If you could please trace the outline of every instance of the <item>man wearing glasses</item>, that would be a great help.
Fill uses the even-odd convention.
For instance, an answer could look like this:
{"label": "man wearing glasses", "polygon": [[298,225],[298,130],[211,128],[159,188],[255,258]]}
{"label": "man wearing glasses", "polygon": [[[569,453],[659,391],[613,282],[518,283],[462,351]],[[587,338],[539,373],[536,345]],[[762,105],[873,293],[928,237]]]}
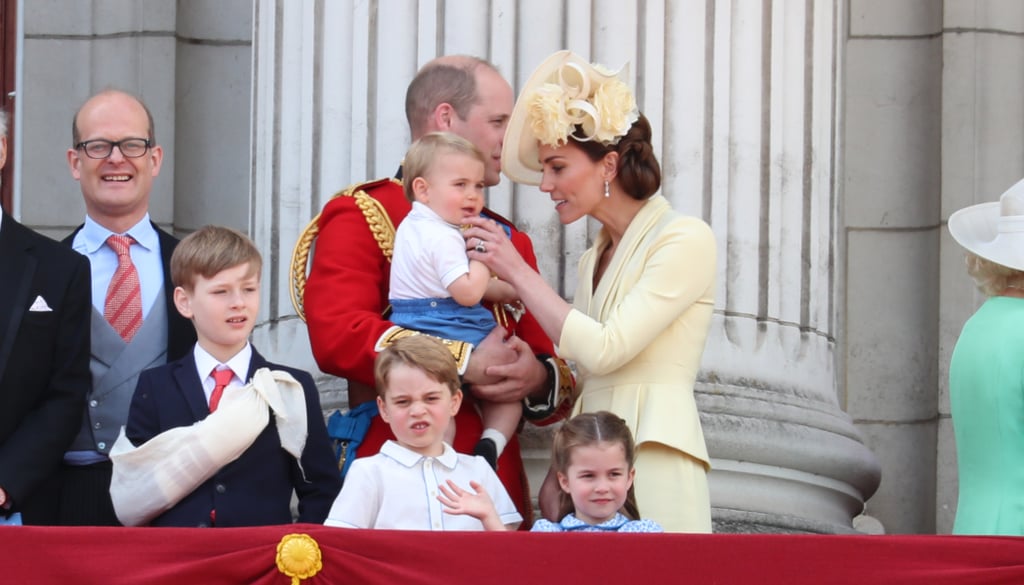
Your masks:
{"label": "man wearing glasses", "polygon": [[163,151],[156,143],[152,115],[140,99],[120,91],[107,90],[94,95],[83,104],[72,121],[72,147],[66,152],[71,174],[79,182],[86,207],[85,223],[64,241],[89,259],[92,278],[91,357],[92,390],[87,400],[79,431],[64,457],[62,468],[48,484],[54,517],[38,523],[69,525],[118,525],[109,496],[111,465],[108,454],[125,420],[140,371],[183,357],[197,339],[192,324],[178,313],[173,304],[173,287],[169,274],[169,258],[178,241],[151,222],[148,210],[153,181],[160,173]]}

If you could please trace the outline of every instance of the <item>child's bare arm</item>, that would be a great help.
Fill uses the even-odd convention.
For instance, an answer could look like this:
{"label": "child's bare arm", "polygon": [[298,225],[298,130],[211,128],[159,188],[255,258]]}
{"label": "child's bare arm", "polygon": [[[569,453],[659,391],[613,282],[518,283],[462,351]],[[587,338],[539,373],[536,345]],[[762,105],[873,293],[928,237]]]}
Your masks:
{"label": "child's bare arm", "polygon": [[448,285],[447,289],[452,298],[462,306],[473,306],[483,298],[491,279],[489,269],[481,261],[471,260],[469,264],[469,272],[461,276]]}
{"label": "child's bare arm", "polygon": [[485,530],[498,531],[503,531],[507,529],[501,520],[491,498],[481,484],[474,481],[470,481],[470,492],[461,488],[451,480],[447,480],[447,486],[443,484],[439,486],[442,493],[436,497],[447,509],[448,513],[455,514],[469,515],[481,521]]}
{"label": "child's bare arm", "polygon": [[496,278],[491,278],[483,297],[486,300],[498,303],[510,303],[518,300],[518,295],[515,289],[511,284]]}

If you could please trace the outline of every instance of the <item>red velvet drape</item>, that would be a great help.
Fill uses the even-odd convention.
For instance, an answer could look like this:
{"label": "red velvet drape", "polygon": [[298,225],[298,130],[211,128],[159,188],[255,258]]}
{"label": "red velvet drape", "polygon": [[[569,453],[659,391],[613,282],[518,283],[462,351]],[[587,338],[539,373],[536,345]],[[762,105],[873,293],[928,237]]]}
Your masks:
{"label": "red velvet drape", "polygon": [[713,584],[753,583],[808,584],[993,584],[1024,583],[1024,538],[931,536],[837,536],[469,533],[432,533],[334,529],[310,524],[239,529],[76,528],[0,527],[0,583],[70,584],[113,583],[180,584],[184,583],[289,584],[292,580],[277,570],[277,545],[286,533],[304,533],[316,540],[322,554],[323,570],[302,582],[309,585],[341,583],[423,585],[569,583],[690,583]]}

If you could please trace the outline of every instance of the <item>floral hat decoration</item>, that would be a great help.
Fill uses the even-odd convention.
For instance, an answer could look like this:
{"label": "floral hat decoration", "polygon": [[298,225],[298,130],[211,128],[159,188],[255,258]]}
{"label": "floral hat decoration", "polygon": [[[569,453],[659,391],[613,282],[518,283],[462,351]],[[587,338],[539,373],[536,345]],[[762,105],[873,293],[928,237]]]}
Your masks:
{"label": "floral hat decoration", "polygon": [[556,147],[566,144],[571,137],[578,141],[594,140],[606,145],[616,145],[640,116],[632,91],[623,80],[629,74],[626,66],[617,71],[611,71],[599,65],[591,64],[572,52],[566,50],[557,52],[545,60],[531,75],[525,84],[516,102],[505,134],[502,153],[502,168],[507,177],[519,183],[539,185],[543,176],[538,151],[538,143]]}

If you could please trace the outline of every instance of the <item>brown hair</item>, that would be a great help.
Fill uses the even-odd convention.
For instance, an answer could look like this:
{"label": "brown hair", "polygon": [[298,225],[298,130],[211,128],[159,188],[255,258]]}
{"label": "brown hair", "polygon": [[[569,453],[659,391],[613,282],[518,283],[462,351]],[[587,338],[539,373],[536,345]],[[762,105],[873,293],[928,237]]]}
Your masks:
{"label": "brown hair", "polygon": [[[629,470],[633,469],[635,458],[635,447],[632,433],[623,419],[608,411],[599,411],[590,413],[582,413],[565,422],[555,434],[552,445],[552,463],[555,470],[566,476],[571,462],[573,450],[578,447],[589,446],[602,442],[622,444]],[[633,486],[630,486],[621,513],[631,520],[639,520],[640,517]],[[570,494],[562,490],[559,495],[559,503],[558,520],[576,511]]]}
{"label": "brown hair", "polygon": [[642,112],[625,135],[615,145],[605,145],[595,140],[583,141],[576,139],[583,135],[579,126],[572,136],[574,140],[570,141],[583,151],[591,161],[598,162],[611,152],[617,152],[619,156],[617,174],[617,180],[627,195],[638,200],[645,200],[657,192],[661,184],[661,169],[653,150],[651,125]]}
{"label": "brown hair", "polygon": [[460,119],[466,119],[472,107],[478,102],[477,83],[477,71],[481,66],[497,71],[493,65],[485,60],[475,57],[463,55],[442,56],[423,66],[408,86],[405,105],[407,119],[412,135],[416,136],[423,131],[430,116],[440,104],[447,103],[451,105]]}
{"label": "brown hair", "polygon": [[475,145],[465,138],[449,132],[431,132],[416,140],[410,147],[403,160],[403,178],[405,195],[409,201],[414,201],[413,181],[419,177],[425,177],[436,163],[439,157],[444,154],[459,154],[478,160],[486,170],[487,161],[485,156]]}
{"label": "brown hair", "polygon": [[430,378],[449,387],[453,396],[461,387],[456,363],[452,354],[439,339],[423,334],[415,334],[397,340],[380,352],[375,360],[374,371],[376,389],[379,396],[383,398],[388,388],[390,375],[396,366],[404,365],[421,370]]}
{"label": "brown hair", "polygon": [[72,122],[72,147],[76,147],[79,144],[81,137],[79,129],[77,125],[77,117],[85,106],[95,98],[101,95],[108,94],[120,94],[129,97],[138,103],[142,108],[147,116],[148,126],[147,136],[151,146],[156,145],[155,136],[155,126],[153,117],[151,112],[144,102],[137,96],[133,94],[122,90],[114,89],[107,89],[93,95],[83,103],[75,113]]}
{"label": "brown hair", "polygon": [[184,288],[189,291],[193,290],[197,277],[211,278],[224,270],[248,263],[251,274],[260,275],[262,266],[262,259],[259,251],[248,237],[236,230],[227,227],[210,225],[202,227],[185,238],[175,247],[170,263],[170,271],[173,284]]}

